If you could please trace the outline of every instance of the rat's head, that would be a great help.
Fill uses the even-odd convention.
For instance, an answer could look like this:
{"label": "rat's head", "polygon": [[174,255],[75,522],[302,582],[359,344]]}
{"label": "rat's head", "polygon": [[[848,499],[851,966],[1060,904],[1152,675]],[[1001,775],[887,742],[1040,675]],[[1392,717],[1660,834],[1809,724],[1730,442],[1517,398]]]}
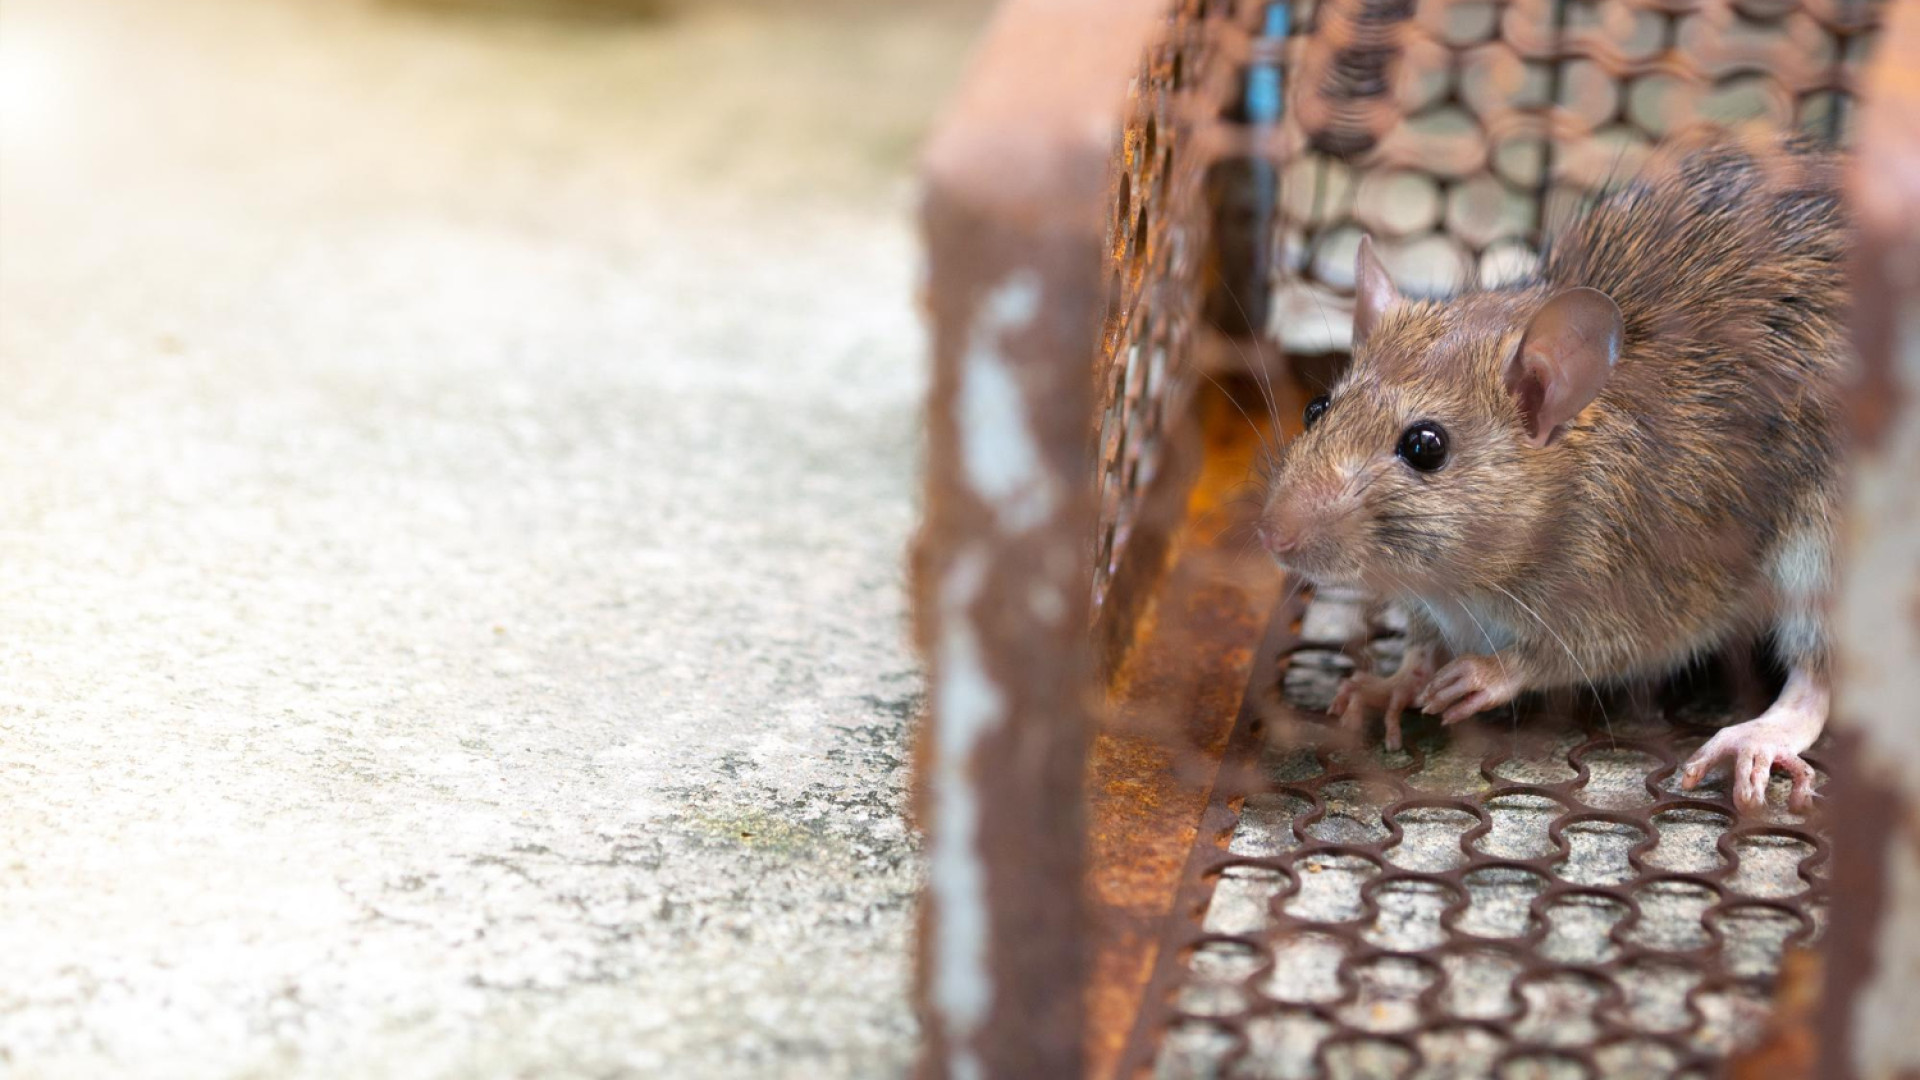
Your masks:
{"label": "rat's head", "polygon": [[1597,396],[1619,355],[1623,329],[1619,308],[1602,293],[1582,287],[1551,294],[1543,288],[1471,293],[1445,303],[1402,299],[1367,241],[1362,240],[1357,265],[1353,361],[1334,389],[1308,403],[1305,432],[1287,448],[1269,490],[1259,529],[1263,543],[1284,566],[1322,584],[1359,585],[1375,593],[1452,592],[1484,576],[1487,567],[1515,555],[1550,504],[1548,479],[1568,424]]}

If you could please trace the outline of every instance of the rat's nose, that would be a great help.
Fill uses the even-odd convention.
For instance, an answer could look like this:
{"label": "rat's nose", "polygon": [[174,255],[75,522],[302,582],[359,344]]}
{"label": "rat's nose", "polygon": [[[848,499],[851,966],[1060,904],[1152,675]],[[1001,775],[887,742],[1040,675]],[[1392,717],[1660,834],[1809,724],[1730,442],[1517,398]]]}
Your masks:
{"label": "rat's nose", "polygon": [[1285,557],[1296,553],[1310,544],[1324,523],[1321,508],[1324,501],[1319,495],[1318,488],[1302,488],[1296,485],[1273,499],[1262,516],[1258,531],[1263,546],[1276,557]]}
{"label": "rat's nose", "polygon": [[1271,553],[1277,556],[1292,552],[1301,545],[1302,531],[1297,522],[1269,521],[1260,524],[1257,529],[1262,545]]}

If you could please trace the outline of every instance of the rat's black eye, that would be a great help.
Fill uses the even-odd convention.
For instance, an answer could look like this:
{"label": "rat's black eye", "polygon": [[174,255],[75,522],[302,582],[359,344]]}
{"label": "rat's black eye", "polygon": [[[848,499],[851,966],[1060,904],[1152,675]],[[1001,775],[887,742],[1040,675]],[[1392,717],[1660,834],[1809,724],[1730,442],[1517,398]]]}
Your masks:
{"label": "rat's black eye", "polygon": [[1422,421],[1412,425],[1403,432],[1396,449],[1397,454],[1413,468],[1422,472],[1432,472],[1444,465],[1447,458],[1447,437],[1443,427],[1431,421]]}
{"label": "rat's black eye", "polygon": [[1328,396],[1324,394],[1314,397],[1306,406],[1304,413],[1304,421],[1306,429],[1311,429],[1321,418],[1329,407],[1330,403]]}

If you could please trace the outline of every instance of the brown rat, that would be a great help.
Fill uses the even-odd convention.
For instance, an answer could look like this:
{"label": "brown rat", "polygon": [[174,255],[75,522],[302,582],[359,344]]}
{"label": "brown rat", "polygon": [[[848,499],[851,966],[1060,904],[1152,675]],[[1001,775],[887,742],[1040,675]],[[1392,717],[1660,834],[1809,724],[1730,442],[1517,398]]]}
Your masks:
{"label": "brown rat", "polygon": [[1319,583],[1356,586],[1409,610],[1408,656],[1395,676],[1354,675],[1333,705],[1350,725],[1384,709],[1389,747],[1398,748],[1400,715],[1409,704],[1454,723],[1532,690],[1660,677],[1743,636],[1769,635],[1790,676],[1777,702],[1759,718],[1718,732],[1681,771],[1689,789],[1722,760],[1732,764],[1736,805],[1757,809],[1774,766],[1793,776],[1792,806],[1803,809],[1812,795],[1812,772],[1799,756],[1817,737],[1827,716],[1829,653],[1823,601],[1829,585],[1840,437],[1839,387],[1853,355],[1846,331],[1845,259],[1850,241],[1837,156],[1801,139],[1754,144],[1719,135],[1683,144],[1657,158],[1639,177],[1600,199],[1550,244],[1535,278],[1438,302],[1402,298],[1365,240],[1358,256],[1353,362],[1331,391],[1308,405],[1306,431],[1283,453],[1261,518],[1261,537],[1283,566]]}

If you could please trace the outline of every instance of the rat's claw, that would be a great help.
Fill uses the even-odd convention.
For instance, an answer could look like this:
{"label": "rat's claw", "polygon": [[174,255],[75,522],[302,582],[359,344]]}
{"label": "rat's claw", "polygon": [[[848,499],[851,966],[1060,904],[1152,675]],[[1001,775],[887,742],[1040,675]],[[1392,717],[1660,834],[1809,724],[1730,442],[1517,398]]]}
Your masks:
{"label": "rat's claw", "polygon": [[1765,804],[1767,783],[1770,777],[1772,762],[1768,756],[1756,752],[1750,747],[1743,747],[1737,757],[1733,798],[1736,808],[1743,814],[1757,813]]}
{"label": "rat's claw", "polygon": [[1453,661],[1437,674],[1414,704],[1424,712],[1440,715],[1444,724],[1450,725],[1513,700],[1523,687],[1507,665],[1498,656],[1464,656]]}
{"label": "rat's claw", "polygon": [[1364,729],[1369,702],[1382,693],[1385,680],[1370,674],[1359,673],[1348,677],[1340,686],[1329,709],[1329,714],[1338,718],[1341,726],[1345,729],[1358,732]]}
{"label": "rat's claw", "polygon": [[1450,726],[1492,708],[1498,703],[1493,700],[1493,695],[1485,690],[1475,690],[1459,700],[1442,714],[1442,724]]}
{"label": "rat's claw", "polygon": [[1431,714],[1459,696],[1460,671],[1452,664],[1441,670],[1414,699],[1414,705],[1422,711]]}
{"label": "rat's claw", "polygon": [[1795,754],[1775,763],[1791,776],[1792,783],[1788,799],[1789,808],[1793,813],[1802,814],[1809,810],[1815,795],[1813,786],[1814,770],[1802,759]]}
{"label": "rat's claw", "polygon": [[1437,715],[1444,713],[1445,709],[1462,696],[1466,689],[1461,679],[1456,674],[1442,680],[1438,678],[1416,702],[1416,706],[1426,713]]}
{"label": "rat's claw", "polygon": [[1422,661],[1405,665],[1392,676],[1384,677],[1368,673],[1356,673],[1348,677],[1337,690],[1328,713],[1339,718],[1342,726],[1357,731],[1364,727],[1369,711],[1376,708],[1382,711],[1385,724],[1384,747],[1390,751],[1400,750],[1402,743],[1401,718],[1426,680],[1430,671]]}
{"label": "rat's claw", "polygon": [[1348,705],[1354,694],[1353,684],[1355,676],[1343,681],[1338,688],[1334,697],[1328,709],[1328,716],[1342,717],[1347,711]]}
{"label": "rat's claw", "polygon": [[1686,791],[1694,790],[1704,775],[1706,766],[1698,752],[1683,765],[1678,774],[1678,783],[1681,790]]}
{"label": "rat's claw", "polygon": [[1689,759],[1680,772],[1679,785],[1684,790],[1692,791],[1722,763],[1730,764],[1730,796],[1737,810],[1748,815],[1759,812],[1767,803],[1767,789],[1773,770],[1777,767],[1792,780],[1787,802],[1788,809],[1801,814],[1809,808],[1814,797],[1815,772],[1788,743],[1773,737],[1765,728],[1751,730],[1744,724],[1724,729],[1716,734]]}
{"label": "rat's claw", "polygon": [[1358,695],[1351,695],[1345,707],[1339,713],[1340,725],[1346,730],[1358,732],[1364,730],[1366,718],[1365,701]]}
{"label": "rat's claw", "polygon": [[1328,715],[1346,719],[1357,704],[1363,704],[1370,688],[1369,681],[1376,677],[1359,673],[1349,676],[1340,683],[1328,709]]}
{"label": "rat's claw", "polygon": [[1384,740],[1385,748],[1390,751],[1398,751],[1402,745],[1401,717],[1413,697],[1412,688],[1402,685],[1396,685],[1391,688],[1383,714],[1385,727]]}

